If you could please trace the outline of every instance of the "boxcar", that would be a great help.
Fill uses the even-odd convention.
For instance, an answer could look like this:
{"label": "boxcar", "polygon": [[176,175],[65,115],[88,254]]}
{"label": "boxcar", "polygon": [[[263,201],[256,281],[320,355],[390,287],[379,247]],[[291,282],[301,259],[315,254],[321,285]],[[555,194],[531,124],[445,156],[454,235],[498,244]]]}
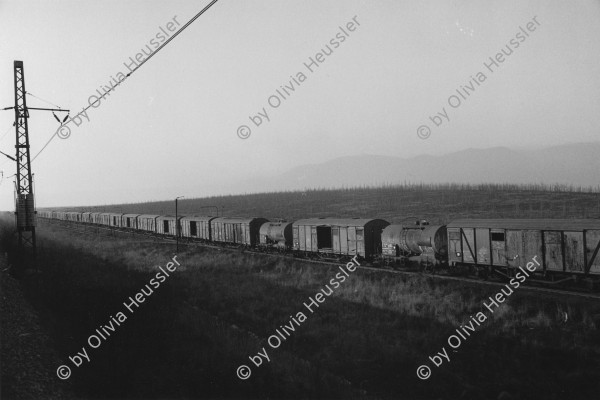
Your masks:
{"label": "boxcar", "polygon": [[110,220],[111,214],[109,213],[100,213],[98,216],[98,224],[108,226],[110,225]]}
{"label": "boxcar", "polygon": [[600,275],[600,260],[598,253],[600,246],[600,220],[554,219],[475,219],[471,220],[457,220],[447,225],[450,265],[465,264],[509,269],[525,266],[535,255],[542,265],[536,266],[537,272],[557,274],[586,274]]}
{"label": "boxcar", "polygon": [[379,253],[381,246],[381,232],[390,223],[380,219],[360,219],[356,218],[350,219],[317,218],[300,220],[293,223],[293,247],[295,251],[319,253],[329,253],[337,255],[358,255],[364,258],[370,258]]}
{"label": "boxcar", "polygon": [[217,217],[207,216],[186,216],[180,219],[181,229],[181,236],[184,237],[204,240],[208,241],[212,240],[211,229],[210,222]]}
{"label": "boxcar", "polygon": [[382,257],[389,258],[419,256],[432,257],[437,260],[446,260],[447,252],[447,235],[446,226],[422,224],[416,225],[409,225],[393,224],[386,227],[382,233]]}
{"label": "boxcar", "polygon": [[[168,216],[159,216],[156,220],[156,231],[158,234],[172,236],[176,236],[176,220],[175,216],[171,216],[167,215]],[[181,220],[182,216],[178,216],[178,219]]]}
{"label": "boxcar", "polygon": [[74,222],[80,222],[81,218],[81,213],[75,212],[66,212],[64,213],[65,217],[65,221],[66,220]]}
{"label": "boxcar", "polygon": [[87,223],[91,223],[92,222],[91,217],[92,212],[85,212],[81,214],[81,222]]}
{"label": "boxcar", "polygon": [[256,246],[259,242],[259,232],[261,225],[269,221],[264,218],[223,217],[214,218],[210,223],[211,227],[212,239],[215,242],[238,244],[248,246]]}
{"label": "boxcar", "polygon": [[112,227],[121,227],[121,223],[123,214],[119,213],[109,213],[109,221],[108,225]]}
{"label": "boxcar", "polygon": [[280,221],[278,222],[266,222],[260,227],[259,234],[259,242],[261,247],[276,247],[282,249],[288,249],[292,247],[293,238],[292,227],[292,222]]}
{"label": "boxcar", "polygon": [[149,232],[156,232],[156,221],[158,217],[159,219],[159,215],[154,215],[142,214],[137,217],[138,221],[137,222],[138,229],[141,230]]}
{"label": "boxcar", "polygon": [[92,212],[90,217],[91,219],[91,223],[96,224],[101,224],[101,213],[97,212]]}
{"label": "boxcar", "polygon": [[52,218],[52,213],[51,211],[43,210],[42,211],[38,211],[38,213],[39,217],[44,218]]}
{"label": "boxcar", "polygon": [[121,223],[121,227],[132,229],[138,229],[138,221],[137,217],[141,215],[139,214],[124,214],[122,217]]}

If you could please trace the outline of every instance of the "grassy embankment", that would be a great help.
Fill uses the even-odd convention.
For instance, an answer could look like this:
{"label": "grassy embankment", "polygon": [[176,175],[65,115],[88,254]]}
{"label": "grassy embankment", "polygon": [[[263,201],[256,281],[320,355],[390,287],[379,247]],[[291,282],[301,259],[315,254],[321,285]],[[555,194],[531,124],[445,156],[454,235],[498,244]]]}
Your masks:
{"label": "grassy embankment", "polygon": [[[358,398],[373,396],[384,398],[458,398],[465,393],[476,398],[495,398],[502,390],[528,398],[591,398],[598,392],[599,304],[563,298],[559,300],[520,290],[451,355],[451,361],[435,369],[429,381],[417,379],[415,369],[444,346],[450,333],[482,308],[482,301],[497,292],[497,288],[381,273],[356,272],[312,315],[302,305],[332,278],[336,270],[292,261],[210,249],[181,251],[177,258],[183,265],[98,348],[89,352],[91,363],[74,369],[71,381],[81,397],[142,398]],[[173,254],[174,246],[133,238],[115,239],[71,233],[45,225],[39,231],[43,273],[37,285],[26,284],[29,296],[44,316],[65,362],[86,344],[88,336],[124,308],[123,301],[136,294]],[[272,349],[265,340],[301,310],[309,317],[278,349]],[[265,347],[272,361],[257,368],[247,359]],[[241,382],[234,373],[241,363],[252,367],[252,378]]]}

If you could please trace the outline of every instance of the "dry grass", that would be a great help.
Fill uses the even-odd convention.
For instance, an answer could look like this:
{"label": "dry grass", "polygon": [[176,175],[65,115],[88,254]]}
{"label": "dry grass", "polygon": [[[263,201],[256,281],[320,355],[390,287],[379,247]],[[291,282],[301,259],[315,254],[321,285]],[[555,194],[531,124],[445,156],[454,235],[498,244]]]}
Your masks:
{"label": "dry grass", "polygon": [[[99,393],[104,397],[171,398],[353,398],[457,398],[466,393],[477,398],[493,398],[504,389],[528,399],[563,392],[562,398],[587,398],[597,391],[583,374],[598,370],[597,316],[600,312],[599,304],[562,298],[558,299],[517,290],[452,357],[451,365],[443,365],[427,383],[415,378],[415,368],[441,349],[454,329],[483,307],[482,302],[498,291],[497,287],[472,285],[417,276],[357,271],[278,349],[269,349],[265,339],[303,307],[304,303],[328,282],[338,270],[288,259],[279,259],[222,250],[182,250],[177,257],[183,264],[173,276],[109,344],[98,351],[88,369],[73,372],[76,386],[82,394]],[[174,245],[122,238],[116,239],[71,234],[58,228],[42,227],[39,234],[48,273],[38,299],[61,324],[56,337],[71,335],[75,338],[60,345],[65,358],[86,342],[87,335],[116,310],[122,309],[122,301],[140,289],[159,265],[164,265],[173,255]],[[235,369],[262,348],[267,346],[272,362],[253,371],[253,378],[242,383],[235,376]]]}

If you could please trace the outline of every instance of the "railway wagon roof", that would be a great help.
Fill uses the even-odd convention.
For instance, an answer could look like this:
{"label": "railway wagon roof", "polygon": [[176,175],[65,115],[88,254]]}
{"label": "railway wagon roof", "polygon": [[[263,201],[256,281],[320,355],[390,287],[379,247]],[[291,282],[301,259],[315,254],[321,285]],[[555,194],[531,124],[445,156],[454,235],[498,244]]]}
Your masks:
{"label": "railway wagon roof", "polygon": [[[159,218],[157,219],[162,220],[175,220],[176,217],[173,215],[161,215],[157,217]],[[178,215],[177,218],[181,220],[181,219],[185,217],[182,215]]]}
{"label": "railway wagon roof", "polygon": [[132,218],[139,216],[141,214],[123,214],[123,217]]}
{"label": "railway wagon roof", "polygon": [[139,217],[137,218],[158,218],[159,216],[160,215],[146,214],[142,214],[137,216]]}
{"label": "railway wagon roof", "polygon": [[266,222],[266,219],[261,217],[219,217],[214,219],[213,218],[212,223],[218,223],[222,222],[223,223],[250,223],[256,220],[265,220]]}
{"label": "railway wagon roof", "polygon": [[208,222],[218,217],[210,216],[198,216],[194,215],[192,216],[185,216],[181,218],[181,220],[190,221],[204,221]]}
{"label": "railway wagon roof", "polygon": [[363,227],[370,223],[380,221],[386,223],[388,222],[380,219],[372,219],[350,218],[312,218],[308,219],[297,220],[293,224],[293,226],[303,225],[318,226],[361,226]]}
{"label": "railway wagon roof", "polygon": [[502,229],[531,230],[561,230],[576,231],[586,229],[600,229],[600,219],[461,219],[450,222],[447,226],[449,228],[479,228]]}

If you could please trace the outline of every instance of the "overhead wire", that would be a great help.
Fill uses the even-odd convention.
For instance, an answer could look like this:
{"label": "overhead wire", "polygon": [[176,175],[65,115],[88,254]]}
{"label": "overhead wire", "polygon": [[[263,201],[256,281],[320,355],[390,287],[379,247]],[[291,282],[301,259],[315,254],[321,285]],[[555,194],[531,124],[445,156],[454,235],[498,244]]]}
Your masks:
{"label": "overhead wire", "polygon": [[48,101],[41,98],[28,91],[26,91],[26,95],[27,94],[42,101],[59,109],[63,109],[61,107]]}
{"label": "overhead wire", "polygon": [[[219,0],[213,0],[199,12],[170,37],[159,47],[146,58],[139,63],[135,68],[125,75],[125,78],[112,87],[101,96],[102,99],[108,94],[113,91],[122,83],[157,53],[171,41],[187,28],[187,27],[203,14],[213,5]],[[55,132],[46,143],[38,153],[32,158],[31,162],[33,162],[42,152],[57,135],[58,133],[58,128]],[[95,102],[83,108],[81,112],[87,111]]]}

